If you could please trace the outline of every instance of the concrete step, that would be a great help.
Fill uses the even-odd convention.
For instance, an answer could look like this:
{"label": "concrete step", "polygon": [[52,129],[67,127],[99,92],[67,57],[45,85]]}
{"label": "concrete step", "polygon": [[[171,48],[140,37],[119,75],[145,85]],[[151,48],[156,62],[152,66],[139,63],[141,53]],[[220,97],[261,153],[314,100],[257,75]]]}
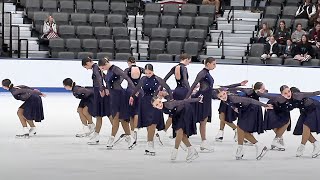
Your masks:
{"label": "concrete step", "polygon": [[[258,25],[258,21],[259,19],[235,19],[234,24],[237,25],[243,25],[241,24],[250,25]],[[218,25],[219,28],[219,25],[224,24],[232,24],[232,21],[231,21],[228,23],[227,19],[223,18],[224,19],[221,19],[217,21]]]}
{"label": "concrete step", "polygon": [[[47,51],[28,51],[28,58],[49,58],[49,52]],[[26,58],[26,51],[21,51],[21,55],[20,58]],[[18,55],[16,54],[13,55],[14,58],[18,58]]]}
{"label": "concrete step", "polygon": [[[241,31],[235,30],[234,33],[231,32],[233,31],[229,30],[223,30],[224,32],[224,34],[248,34],[252,34],[253,31],[249,30],[250,31]],[[210,30],[210,33],[218,33],[218,34],[222,31],[218,29],[219,30]],[[255,30],[254,33],[257,33]]]}
{"label": "concrete step", "polygon": [[[39,46],[37,41],[28,40],[29,50],[30,51],[39,51]],[[12,43],[12,50],[18,50],[18,40],[13,40]],[[26,41],[21,41],[21,50],[26,50]],[[5,40],[5,43],[8,44],[11,42],[9,40]]]}
{"label": "concrete step", "polygon": [[[224,49],[224,56],[229,56],[240,57],[244,56],[244,50],[228,49]],[[207,55],[216,56],[221,56],[222,54],[222,48],[212,47],[207,47]]]}
{"label": "concrete step", "polygon": [[[232,33],[225,33],[224,31],[224,37],[231,37],[229,38],[233,37],[237,37],[235,38],[240,37],[250,38],[252,37],[252,33],[250,34],[246,34]],[[211,33],[211,37],[214,38],[215,38],[219,37],[220,33]]]}
{"label": "concrete step", "polygon": [[240,57],[229,56],[225,56],[225,59],[221,59],[221,56],[214,56],[204,55],[200,55],[200,59],[206,59],[207,57],[211,57],[215,58],[218,64],[220,63],[223,64],[242,64],[242,58]]}
{"label": "concrete step", "polygon": [[[226,46],[225,45],[224,50],[243,50],[243,51],[247,49],[247,45],[245,46],[238,46],[232,45],[234,46]],[[207,43],[207,49],[222,49],[220,48],[222,47],[218,48],[217,44],[209,43]]]}
{"label": "concrete step", "polygon": [[5,3],[4,7],[4,11],[7,12],[15,12],[16,10],[16,6],[12,3]]}
{"label": "concrete step", "polygon": [[[260,19],[260,13],[253,13],[250,11],[235,10],[234,14],[234,18],[237,19],[243,19],[247,18],[254,19]],[[227,18],[228,16],[229,11],[227,11],[229,10],[225,11],[223,18]],[[232,14],[232,13],[231,11],[229,18]]]}
{"label": "concrete step", "polygon": [[[239,31],[254,31],[255,29],[255,25],[236,25],[238,26],[234,26],[234,30]],[[230,24],[222,24],[221,25],[220,24],[218,28],[221,32],[221,30],[230,30],[232,29],[232,25]]]}
{"label": "concrete step", "polygon": [[[231,6],[238,6],[243,7],[244,5],[245,2],[245,7],[251,7],[251,1],[253,0],[231,0]],[[267,1],[261,1],[260,3],[260,7],[264,7],[266,2]]]}
{"label": "concrete step", "polygon": [[[224,37],[223,41],[226,43],[230,43],[241,44],[246,44],[250,43],[250,37]],[[218,41],[218,37],[212,37],[212,42],[216,42]]]}

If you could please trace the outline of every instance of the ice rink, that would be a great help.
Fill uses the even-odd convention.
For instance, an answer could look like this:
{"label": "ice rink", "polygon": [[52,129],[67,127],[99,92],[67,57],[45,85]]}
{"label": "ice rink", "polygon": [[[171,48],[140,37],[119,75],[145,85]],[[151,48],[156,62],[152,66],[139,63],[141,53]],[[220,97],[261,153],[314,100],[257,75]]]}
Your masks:
{"label": "ice rink", "polygon": [[[109,120],[105,118],[101,134],[100,145],[92,146],[87,145],[87,138],[76,138],[75,134],[80,130],[81,126],[76,110],[79,101],[70,94],[63,93],[59,94],[48,93],[47,97],[43,99],[45,115],[45,120],[37,125],[38,135],[29,139],[16,139],[15,135],[21,128],[16,112],[22,101],[16,101],[9,93],[0,93],[0,100],[0,158],[0,180],[93,180],[97,179],[128,180],[139,180],[143,179],[158,180],[181,179],[216,179],[220,180],[231,179],[305,179],[317,179],[320,162],[320,158],[311,159],[312,145],[308,143],[303,158],[295,158],[296,149],[300,143],[300,136],[293,136],[291,132],[286,132],[284,136],[287,150],[285,152],[269,151],[263,159],[259,161],[255,160],[255,146],[246,146],[244,160],[236,161],[234,156],[236,149],[236,144],[233,140],[233,132],[229,127],[225,127],[225,134],[223,143],[214,142],[214,138],[218,131],[219,123],[217,109],[220,101],[213,101],[213,123],[207,125],[207,137],[209,141],[216,148],[214,153],[199,153],[200,157],[191,163],[185,162],[186,152],[179,150],[177,161],[171,163],[170,155],[174,142],[168,138],[164,139],[165,146],[160,146],[156,143],[156,156],[150,156],[144,155],[144,149],[146,145],[146,129],[141,129],[138,133],[138,145],[132,150],[127,149],[127,143],[123,141],[111,150],[106,150],[105,145],[111,132],[111,126]],[[256,137],[259,141],[264,143],[269,147],[275,134],[270,131]],[[192,143],[199,152],[200,140],[200,135],[190,137]],[[299,112],[295,109],[292,113],[292,123],[294,128]]]}

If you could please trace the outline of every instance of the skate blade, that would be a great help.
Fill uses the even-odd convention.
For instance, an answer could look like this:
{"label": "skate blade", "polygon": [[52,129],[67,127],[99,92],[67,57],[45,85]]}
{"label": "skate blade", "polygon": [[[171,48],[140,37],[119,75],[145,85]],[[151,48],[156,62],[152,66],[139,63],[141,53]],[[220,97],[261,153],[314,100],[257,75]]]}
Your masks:
{"label": "skate blade", "polygon": [[99,141],[95,141],[97,142],[89,142],[86,144],[91,145],[98,145],[99,143]]}
{"label": "skate blade", "polygon": [[191,158],[186,160],[188,164],[189,163],[190,163],[200,157],[199,156],[198,154],[195,155],[191,157]]}
{"label": "skate blade", "polygon": [[285,151],[285,148],[279,148],[275,146],[271,146],[270,150],[279,151]]}
{"label": "skate blade", "polygon": [[127,148],[130,150],[132,150],[136,145],[136,143],[135,143]]}
{"label": "skate blade", "polygon": [[266,155],[266,154],[268,150],[267,147],[264,147],[262,151],[258,157],[255,159],[260,160]]}
{"label": "skate blade", "polygon": [[236,160],[242,160],[243,159],[243,155],[240,157],[236,157]]}
{"label": "skate blade", "polygon": [[29,139],[31,137],[28,135],[23,135],[19,136],[21,135],[16,135],[15,138],[18,139]]}
{"label": "skate blade", "polygon": [[148,155],[155,156],[155,152],[152,152],[145,150],[145,155]]}
{"label": "skate blade", "polygon": [[316,157],[320,156],[320,153],[317,154],[312,156],[312,158],[318,158]]}
{"label": "skate blade", "polygon": [[214,149],[208,149],[200,147],[201,152],[206,152],[210,153],[214,152]]}

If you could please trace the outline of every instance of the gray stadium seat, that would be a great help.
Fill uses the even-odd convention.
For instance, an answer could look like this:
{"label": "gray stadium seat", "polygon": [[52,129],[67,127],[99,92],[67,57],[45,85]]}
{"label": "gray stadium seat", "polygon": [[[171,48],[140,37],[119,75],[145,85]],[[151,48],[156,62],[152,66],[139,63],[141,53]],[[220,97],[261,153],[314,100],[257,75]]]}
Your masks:
{"label": "gray stadium seat", "polygon": [[130,40],[130,36],[129,31],[127,27],[113,27],[113,36],[115,40],[122,39]]}
{"label": "gray stadium seat", "polygon": [[188,40],[190,41],[194,41],[199,43],[199,48],[201,48],[202,47],[204,42],[205,42],[207,35],[205,30],[201,29],[191,29],[190,31],[189,29],[188,36]]}
{"label": "gray stadium seat", "polygon": [[297,7],[299,2],[301,1],[299,0],[287,0],[286,3],[287,6],[296,6]]}
{"label": "gray stadium seat", "polygon": [[161,4],[155,3],[148,3],[145,5],[145,9],[144,14],[147,15],[155,15],[160,16],[161,12]]}
{"label": "gray stadium seat", "polygon": [[91,1],[76,1],[76,12],[79,13],[83,13],[90,14],[92,11],[92,5]]}
{"label": "gray stadium seat", "polygon": [[177,17],[179,13],[179,4],[165,4],[164,3],[163,8],[162,14],[164,15],[175,16]]}
{"label": "gray stadium seat", "polygon": [[318,59],[310,59],[309,61],[305,62],[302,63],[302,66],[319,66],[320,64],[320,60]]}
{"label": "gray stadium seat", "polygon": [[130,40],[120,39],[119,40],[115,40],[115,49],[116,53],[130,53],[131,55],[132,51],[131,44]]}
{"label": "gray stadium seat", "polygon": [[163,15],[161,18],[160,27],[169,29],[174,28],[175,28],[175,27],[177,23],[177,17],[175,16],[167,15]]}
{"label": "gray stadium seat", "polygon": [[96,54],[96,58],[98,59],[102,59],[103,58],[108,57],[108,59],[114,59],[113,54],[113,53],[100,52]]}
{"label": "gray stadium seat", "polygon": [[130,56],[131,58],[132,54],[128,53],[116,53],[115,56],[114,60],[125,60],[125,61],[129,59]]}
{"label": "gray stadium seat", "polygon": [[92,27],[93,26],[106,26],[106,20],[105,15],[101,14],[90,14],[89,17],[89,21]]}
{"label": "gray stadium seat", "polygon": [[199,10],[199,16],[204,16],[209,17],[209,21],[211,25],[214,22],[215,18],[215,14],[216,10],[215,6],[211,5],[200,5]]}
{"label": "gray stadium seat", "polygon": [[49,14],[50,16],[49,12],[45,12],[39,11],[41,12],[34,12],[34,20],[33,18],[34,26],[35,28],[38,32],[43,33],[42,30],[42,28],[40,28],[44,25],[44,21],[48,18]]}
{"label": "gray stadium seat", "polygon": [[248,57],[247,62],[247,64],[264,64],[260,57]]}
{"label": "gray stadium seat", "polygon": [[99,48],[101,52],[106,52],[114,54],[114,41],[111,39],[101,39],[99,42]]}
{"label": "gray stadium seat", "polygon": [[94,58],[94,54],[91,52],[79,52],[77,55],[77,59],[83,59],[88,57],[93,58]]}
{"label": "gray stadium seat", "polygon": [[153,28],[151,32],[150,40],[159,40],[166,41],[166,40],[168,36],[168,29],[164,28]]}
{"label": "gray stadium seat", "polygon": [[188,16],[195,17],[197,14],[197,9],[198,9],[197,5],[193,4],[183,4],[181,7],[181,11],[180,15],[184,16]]}
{"label": "gray stadium seat", "polygon": [[184,53],[186,53],[191,56],[196,57],[198,57],[199,53],[199,48],[198,50],[199,44],[198,42],[188,41],[184,43]]}
{"label": "gray stadium seat", "polygon": [[31,19],[33,19],[34,12],[39,11],[41,11],[41,7],[40,0],[29,0],[27,1],[26,2],[26,10],[27,16]]}
{"label": "gray stadium seat", "polygon": [[308,21],[310,20],[306,19],[295,19],[293,23],[293,25],[294,29],[299,22],[301,24],[303,29],[307,29],[308,27]]}
{"label": "gray stadium seat", "polygon": [[167,44],[167,48],[166,52],[169,54],[176,55],[180,55],[182,52],[183,46],[183,42],[177,41],[169,41]]}
{"label": "gray stadium seat", "polygon": [[279,19],[277,23],[277,27],[279,27],[281,21],[284,21],[286,25],[286,28],[291,28],[293,23],[292,19],[281,19],[283,18]]}
{"label": "gray stadium seat", "polygon": [[301,66],[301,62],[297,60],[291,59],[293,58],[289,58],[284,60],[284,65],[295,66]]}
{"label": "gray stadium seat", "polygon": [[283,9],[282,14],[282,18],[293,18],[295,15],[298,8],[297,6],[285,6]]}
{"label": "gray stadium seat", "polygon": [[71,19],[71,24],[77,26],[83,26],[88,25],[88,18],[87,14],[83,13],[72,13],[70,17]]}
{"label": "gray stadium seat", "polygon": [[75,59],[75,53],[73,52],[59,52],[58,54],[58,58],[65,59]]}
{"label": "gray stadium seat", "polygon": [[119,14],[109,14],[107,18],[107,20],[108,26],[113,27],[124,27],[127,25],[124,22],[124,16]]}
{"label": "gray stadium seat", "polygon": [[111,2],[110,5],[110,10],[112,14],[119,14],[125,16],[127,16],[126,3],[124,2]]}
{"label": "gray stadium seat", "polygon": [[265,23],[269,26],[267,27],[274,28],[276,25],[277,19],[273,18],[263,18],[261,21],[260,25],[261,27],[263,23]]}
{"label": "gray stadium seat", "polygon": [[283,63],[283,59],[281,58],[271,58],[267,60],[266,59],[266,64],[275,65],[282,65]]}
{"label": "gray stadium seat", "polygon": [[156,60],[159,61],[166,61],[164,62],[170,61],[168,62],[173,61],[173,56],[170,54],[159,54],[156,56]]}
{"label": "gray stadium seat", "polygon": [[189,16],[180,16],[178,17],[177,28],[189,29],[193,29],[192,28],[194,24],[194,18]]}
{"label": "gray stadium seat", "polygon": [[64,39],[58,38],[54,38],[56,39],[50,39],[49,41],[49,45],[50,53],[52,58],[57,58],[58,56],[58,52],[65,51],[65,44]]}
{"label": "gray stadium seat", "polygon": [[83,51],[88,52],[97,53],[98,51],[98,43],[96,39],[83,39],[82,42],[82,47]]}
{"label": "gray stadium seat", "polygon": [[142,22],[143,27],[142,34],[144,36],[150,36],[151,34],[151,30],[152,28],[156,28],[159,27],[159,16],[153,15],[145,15]]}
{"label": "gray stadium seat", "polygon": [[275,5],[280,6],[284,4],[286,0],[270,0],[270,5],[274,6]]}
{"label": "gray stadium seat", "polygon": [[210,23],[209,20],[209,18],[204,16],[197,16],[199,17],[195,17],[194,22],[194,28],[197,29],[203,29],[207,31],[205,32],[208,32]]}
{"label": "gray stadium seat", "polygon": [[110,13],[109,7],[109,3],[106,1],[94,1],[93,4],[93,9],[95,13],[104,14],[106,15]]}
{"label": "gray stadium seat", "polygon": [[109,27],[95,27],[94,32],[95,37],[98,39],[112,39],[112,29]]}
{"label": "gray stadium seat", "polygon": [[276,18],[276,20],[281,13],[281,6],[267,6],[264,13],[265,13],[264,18]]}
{"label": "gray stadium seat", "polygon": [[63,25],[69,25],[69,15],[68,13],[64,13],[60,12],[61,13],[53,13],[52,15],[56,22],[56,23],[58,26]]}
{"label": "gray stadium seat", "polygon": [[43,0],[43,6],[42,4],[43,10],[43,11],[48,12],[57,12],[58,7],[57,5],[57,1],[55,0]]}
{"label": "gray stadium seat", "polygon": [[83,39],[85,39],[94,38],[93,31],[93,30],[92,26],[77,26],[76,33],[78,38]]}
{"label": "gray stadium seat", "polygon": [[63,0],[64,1],[60,1],[60,12],[73,13],[74,13],[74,3],[73,1]]}
{"label": "gray stadium seat", "polygon": [[58,32],[61,38],[66,38],[64,39],[70,38],[74,38],[76,37],[75,32],[75,27],[70,25],[60,25],[62,26],[58,26]]}
{"label": "gray stadium seat", "polygon": [[77,55],[78,52],[81,52],[82,48],[81,47],[81,43],[80,39],[70,38],[71,39],[66,39],[65,46],[67,50],[67,51],[72,52],[73,52]]}
{"label": "gray stadium seat", "polygon": [[169,40],[172,41],[179,41],[184,42],[186,40],[187,34],[187,29],[177,28],[173,29],[171,29],[169,33]]}
{"label": "gray stadium seat", "polygon": [[165,50],[165,42],[163,41],[150,41],[148,51],[148,59],[151,60],[155,60],[157,55],[159,54],[163,54]]}
{"label": "gray stadium seat", "polygon": [[264,52],[264,49],[265,45],[261,43],[254,43],[256,44],[252,44],[251,47],[249,55],[249,57],[257,57],[261,58],[261,56]]}

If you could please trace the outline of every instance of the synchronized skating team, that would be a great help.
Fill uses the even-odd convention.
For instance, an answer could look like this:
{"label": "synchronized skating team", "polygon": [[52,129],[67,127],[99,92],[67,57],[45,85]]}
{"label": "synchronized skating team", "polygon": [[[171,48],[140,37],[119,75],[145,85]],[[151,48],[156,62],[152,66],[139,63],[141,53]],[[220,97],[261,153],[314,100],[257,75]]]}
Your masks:
{"label": "synchronized skating team", "polygon": [[[260,82],[255,83],[253,88],[242,88],[247,84],[246,80],[240,83],[214,88],[214,80],[210,73],[216,66],[215,58],[209,57],[203,61],[204,67],[198,74],[193,84],[189,86],[187,65],[191,62],[191,57],[183,53],[180,57],[180,63],[171,68],[170,72],[163,79],[155,74],[152,64],[146,64],[144,68],[137,66],[134,58],[130,57],[127,62],[129,67],[124,70],[112,64],[107,57],[99,60],[97,64],[89,57],[82,60],[82,66],[92,72],[93,87],[81,87],[68,77],[62,81],[65,89],[72,91],[74,96],[81,100],[77,110],[83,125],[83,130],[75,136],[84,137],[91,135],[88,145],[98,144],[100,139],[99,135],[102,124],[102,118],[107,116],[112,124],[111,134],[106,147],[111,149],[124,138],[128,144],[128,148],[133,149],[137,144],[137,128],[147,128],[147,145],[144,152],[149,155],[155,155],[154,138],[159,136],[156,131],[167,131],[172,124],[175,145],[171,154],[171,161],[176,159],[179,146],[188,152],[186,160],[190,162],[200,156],[196,150],[191,144],[188,138],[198,133],[196,123],[200,123],[200,135],[202,142],[199,150],[212,152],[214,149],[206,142],[206,123],[211,122],[212,112],[212,99],[221,100],[219,108],[220,128],[215,141],[222,141],[225,125],[231,126],[235,134],[234,139],[238,144],[235,156],[237,160],[242,159],[245,153],[243,145],[247,143],[256,146],[256,160],[260,159],[267,153],[268,149],[285,151],[283,134],[291,129],[291,122],[290,111],[296,108],[300,108],[300,115],[294,130],[293,135],[303,135],[295,156],[299,157],[303,155],[306,143],[311,142],[313,146],[312,158],[315,158],[320,155],[320,144],[311,133],[313,132],[320,133],[320,103],[310,97],[320,95],[320,91],[310,92],[301,92],[297,87],[280,86],[280,95],[268,94],[264,84]],[[15,137],[26,138],[37,133],[34,122],[41,122],[44,118],[42,99],[45,95],[38,90],[22,85],[15,87],[9,79],[3,79],[2,84],[3,88],[11,92],[15,99],[24,101],[17,113],[24,131]],[[275,136],[270,148],[257,141],[252,133],[262,133],[267,130],[274,130]],[[166,82],[174,74],[177,87],[172,91]],[[119,139],[115,139],[121,122],[124,132]],[[259,101],[259,97],[270,99],[266,104]],[[165,124],[163,113],[168,114],[169,118]],[[122,87],[123,80],[127,80],[127,88]],[[92,117],[96,117],[96,124],[92,122]],[[265,109],[264,116],[261,106]],[[233,123],[237,119],[237,125]]]}

